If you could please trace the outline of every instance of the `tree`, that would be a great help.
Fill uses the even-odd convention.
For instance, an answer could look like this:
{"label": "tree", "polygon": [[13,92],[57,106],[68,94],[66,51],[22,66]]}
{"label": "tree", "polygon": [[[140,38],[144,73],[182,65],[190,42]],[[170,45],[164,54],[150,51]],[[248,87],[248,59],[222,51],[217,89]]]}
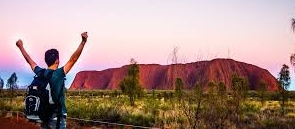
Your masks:
{"label": "tree", "polygon": [[172,61],[174,64],[178,64],[178,59],[179,61],[178,56],[178,50],[179,48],[178,47],[174,47],[172,54]]}
{"label": "tree", "polygon": [[217,83],[213,82],[215,81],[211,81],[206,85],[208,85],[208,89],[206,90],[209,92],[204,93],[204,90],[200,83],[196,83],[194,89],[186,92],[183,92],[183,96],[181,100],[181,108],[188,122],[189,126],[189,128],[195,129],[196,128],[229,128],[227,124],[228,123],[227,119],[230,114],[227,105],[226,87],[224,83],[223,82]]}
{"label": "tree", "polygon": [[141,86],[139,80],[139,67],[137,63],[136,63],[134,59],[131,59],[131,63],[128,67],[128,72],[126,77],[121,81],[119,85],[121,89],[123,94],[126,94],[129,98],[129,99],[131,106],[134,106],[135,98],[140,95],[142,91]]}
{"label": "tree", "polygon": [[283,64],[283,65],[280,72],[279,73],[278,81],[281,87],[280,93],[282,97],[282,98],[281,102],[282,101],[281,105],[283,113],[284,115],[285,102],[288,98],[288,90],[291,82],[290,78],[290,74],[289,67],[285,64]]}
{"label": "tree", "polygon": [[177,78],[175,82],[175,94],[178,99],[179,103],[182,97],[182,93],[183,83],[181,78]]}
{"label": "tree", "polygon": [[265,81],[264,80],[260,80],[259,85],[259,89],[258,90],[261,104],[263,107],[265,100],[265,93],[267,89],[267,85]]}
{"label": "tree", "polygon": [[209,90],[209,92],[216,92],[217,90],[217,85],[214,81],[210,81],[208,84]]}
{"label": "tree", "polygon": [[189,128],[196,129],[196,128],[200,128],[202,127],[200,123],[201,123],[202,115],[203,112],[202,105],[205,99],[204,98],[203,92],[203,88],[198,81],[195,85],[194,89],[187,92],[184,92],[183,96],[181,100],[181,104],[180,105],[183,112],[189,124]]}
{"label": "tree", "polygon": [[238,97],[240,98],[238,99],[245,99],[247,94],[247,92],[249,88],[249,83],[248,79],[240,76],[236,74],[234,74],[232,78],[232,90],[235,96]]}
{"label": "tree", "polygon": [[232,79],[232,97],[229,102],[230,106],[231,109],[229,110],[233,111],[233,118],[235,122],[239,129],[242,113],[241,111],[242,107],[241,107],[243,102],[245,101],[247,93],[249,87],[249,83],[247,78],[242,77],[237,74],[233,74]]}
{"label": "tree", "polygon": [[[290,57],[290,62],[293,67],[295,67],[295,53],[292,53]],[[293,17],[292,19],[292,23],[291,23],[293,31],[295,31],[295,20]]]}
{"label": "tree", "polygon": [[18,77],[17,78],[15,71],[9,78],[7,81],[6,86],[9,91],[9,95],[10,101],[12,104],[12,99],[15,95],[15,90],[18,89],[17,81]]}
{"label": "tree", "polygon": [[0,92],[1,92],[4,86],[4,82],[2,78],[0,76]]}
{"label": "tree", "polygon": [[4,85],[4,82],[2,78],[0,76],[0,89],[3,89]]}
{"label": "tree", "polygon": [[218,109],[217,109],[220,104],[218,104],[219,102],[218,100],[220,99],[217,93],[217,85],[214,81],[210,81],[208,84],[208,91],[207,95],[205,99],[204,108],[204,113],[203,117],[204,121],[209,127],[210,128],[219,128],[215,126],[219,118],[215,117],[218,116]]}
{"label": "tree", "polygon": [[167,64],[170,63],[170,60],[172,64],[178,64],[180,60],[179,59],[179,54],[178,53],[179,47],[174,47],[172,53],[170,53],[167,60]]}
{"label": "tree", "polygon": [[219,82],[218,87],[218,94],[223,97],[224,96],[226,95],[226,86],[224,82]]}
{"label": "tree", "polygon": [[18,78],[15,72],[9,77],[8,81],[7,79],[7,84],[6,85],[7,89],[9,89],[13,91],[13,90],[18,89],[17,80]]}

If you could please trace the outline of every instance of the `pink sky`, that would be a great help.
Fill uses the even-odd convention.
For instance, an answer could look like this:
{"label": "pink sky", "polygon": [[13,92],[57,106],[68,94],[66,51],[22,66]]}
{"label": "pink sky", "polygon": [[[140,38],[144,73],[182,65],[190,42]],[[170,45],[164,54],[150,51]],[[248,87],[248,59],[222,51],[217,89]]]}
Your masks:
{"label": "pink sky", "polygon": [[[159,0],[155,1],[151,0],[123,0],[87,1],[38,1],[30,0],[26,1],[16,0],[2,0],[0,3],[0,41],[1,45],[0,50],[0,75],[5,81],[14,70],[19,74],[19,84],[24,85],[30,81],[32,74],[29,67],[15,46],[15,41],[20,38],[24,40],[24,45],[28,52],[39,65],[45,67],[44,59],[44,52],[50,48],[57,48],[60,52],[61,65],[65,63],[80,43],[80,33],[84,31],[89,31],[89,39],[81,56],[77,63],[69,74],[67,84],[70,84],[77,72],[83,70],[102,70],[107,68],[118,67],[129,63],[130,58],[134,58],[140,63],[150,63],[167,64],[168,56],[176,45],[180,48],[179,52],[186,62],[193,62],[198,60],[198,55],[202,55],[203,59],[222,58],[230,58],[259,66],[268,70],[276,77],[283,63],[289,65],[289,57],[290,53],[294,52],[294,35],[291,29],[291,18],[295,16],[295,1],[287,0],[282,1],[270,0],[261,0],[263,1],[251,0],[245,1],[239,0],[235,1],[227,0],[223,1],[215,0],[186,0],[182,1],[176,0]],[[291,89],[295,90],[295,86],[293,83]]]}

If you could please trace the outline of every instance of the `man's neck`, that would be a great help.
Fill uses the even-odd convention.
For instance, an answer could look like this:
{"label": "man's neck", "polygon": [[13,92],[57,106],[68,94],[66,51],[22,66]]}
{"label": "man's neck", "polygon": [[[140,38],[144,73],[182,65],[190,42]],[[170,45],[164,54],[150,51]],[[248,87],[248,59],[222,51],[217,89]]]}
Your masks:
{"label": "man's neck", "polygon": [[55,65],[51,65],[49,68],[48,66],[48,69],[55,70],[58,68],[58,65],[54,64]]}

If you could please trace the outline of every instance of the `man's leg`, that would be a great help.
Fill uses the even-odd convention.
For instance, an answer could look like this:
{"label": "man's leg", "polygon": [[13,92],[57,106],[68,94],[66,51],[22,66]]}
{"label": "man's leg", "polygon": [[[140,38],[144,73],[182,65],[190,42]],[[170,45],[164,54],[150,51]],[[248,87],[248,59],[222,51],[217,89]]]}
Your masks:
{"label": "man's leg", "polygon": [[49,125],[49,129],[56,129],[56,125],[57,121],[56,116],[55,118],[51,119],[48,125]]}
{"label": "man's leg", "polygon": [[62,117],[60,121],[60,129],[66,129],[66,115],[62,115]]}
{"label": "man's leg", "polygon": [[[60,124],[59,127],[60,125],[59,129],[66,129],[66,115],[63,115],[60,119]],[[49,124],[50,128],[55,129],[56,129],[57,121],[57,117],[56,117],[52,119],[52,122],[51,120]]]}
{"label": "man's leg", "polygon": [[41,123],[40,129],[48,129],[49,128],[48,123]]}

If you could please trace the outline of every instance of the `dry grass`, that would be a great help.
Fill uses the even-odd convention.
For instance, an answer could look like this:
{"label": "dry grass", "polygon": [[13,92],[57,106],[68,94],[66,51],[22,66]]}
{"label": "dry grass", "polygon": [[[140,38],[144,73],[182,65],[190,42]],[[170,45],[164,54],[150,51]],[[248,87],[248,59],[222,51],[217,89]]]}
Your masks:
{"label": "dry grass", "polygon": [[[111,95],[80,95],[83,94],[89,94],[87,91],[79,95],[67,96],[67,102],[68,114],[70,117],[74,117],[87,119],[100,120],[134,125],[151,126],[160,126],[162,127],[168,125],[172,128],[188,128],[188,122],[181,107],[174,98],[156,97],[152,97],[151,95],[147,95],[144,97],[137,100],[134,107],[130,106],[127,96],[121,95],[114,97]],[[287,128],[294,127],[295,123],[295,100],[289,100],[286,107],[287,112],[283,117],[281,113],[280,101],[268,100],[262,105],[260,101],[249,97],[243,104],[243,115],[242,120],[247,124],[242,124],[250,128],[285,127]],[[13,101],[7,98],[3,97],[0,98],[0,110],[4,110],[23,111],[23,96],[19,96],[12,99]],[[233,124],[231,119],[225,119],[224,123],[228,126],[226,127],[239,128]],[[207,127],[204,122],[200,122],[200,124],[204,124],[202,127]],[[79,123],[85,125],[92,123]],[[113,92],[107,91],[109,92],[104,94],[110,94]],[[289,125],[287,126],[282,126],[282,124]]]}

